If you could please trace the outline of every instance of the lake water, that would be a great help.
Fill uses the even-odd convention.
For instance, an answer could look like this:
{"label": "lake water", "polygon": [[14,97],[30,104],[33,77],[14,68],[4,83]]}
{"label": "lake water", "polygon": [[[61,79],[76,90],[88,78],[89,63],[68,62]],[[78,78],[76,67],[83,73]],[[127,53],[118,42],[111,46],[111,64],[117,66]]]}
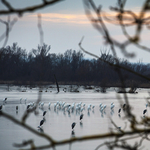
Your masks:
{"label": "lake water", "polygon": [[[72,136],[79,137],[89,135],[101,134],[109,132],[110,128],[115,131],[116,131],[115,127],[111,123],[109,116],[115,122],[118,127],[125,128],[125,121],[127,125],[126,131],[129,129],[128,125],[129,125],[128,121],[124,119],[124,114],[122,110],[119,118],[118,114],[118,110],[120,107],[120,103],[117,97],[119,96],[123,101],[123,94],[117,94],[113,88],[107,90],[107,93],[94,92],[94,90],[85,90],[81,88],[79,93],[68,92],[63,92],[63,88],[60,88],[60,92],[56,95],[56,88],[47,89],[46,93],[44,89],[42,93],[41,91],[42,101],[44,104],[43,109],[38,108],[37,110],[39,114],[37,116],[33,113],[28,117],[26,123],[36,130],[37,130],[41,120],[43,119],[43,111],[46,110],[45,121],[42,128],[43,132],[50,136],[54,139],[59,141],[60,140],[72,138]],[[7,96],[7,103],[3,105],[2,112],[3,111],[13,116],[20,121],[26,109],[28,104],[32,102],[36,102],[38,98],[38,88],[26,89],[26,92],[20,92],[17,86],[10,87],[10,91],[7,91],[5,86],[1,86],[0,93],[0,104],[3,104],[3,99]],[[13,146],[14,143],[21,143],[25,140],[33,139],[36,146],[48,144],[47,140],[43,139],[23,128],[17,125],[4,117],[0,117],[0,150],[13,150],[20,149]],[[145,109],[146,99],[149,95],[149,89],[138,89],[138,94],[128,94],[129,101],[132,107],[132,112],[136,115],[138,120],[143,116],[143,110]],[[76,105],[82,102],[82,106],[85,102],[85,108],[83,111],[84,116],[81,124],[79,118],[81,113],[76,112],[76,111],[68,113],[66,110],[65,113],[62,109],[58,109],[54,110],[54,105],[58,102],[64,102],[72,105],[74,102]],[[105,139],[101,140],[96,140],[77,142],[71,144],[71,150],[93,150],[99,145],[107,141],[111,141],[111,139]],[[57,146],[55,150],[65,150],[69,149],[69,144],[65,145]],[[99,107],[100,103],[107,106],[104,113],[100,113]],[[77,123],[74,129],[74,136],[72,133],[71,125],[74,121]],[[89,104],[96,107],[88,111],[87,108]],[[112,101],[115,106],[112,112],[110,108]],[[49,101],[51,104],[50,110],[48,107]],[[103,150],[107,150],[107,147],[102,147]],[[16,106],[18,106],[18,112],[16,112]],[[149,115],[149,107],[148,111],[146,115]],[[148,145],[146,142],[145,144],[147,147]],[[25,104],[25,98],[27,99]],[[23,148],[29,148],[28,146]],[[22,98],[22,101],[19,99]]]}

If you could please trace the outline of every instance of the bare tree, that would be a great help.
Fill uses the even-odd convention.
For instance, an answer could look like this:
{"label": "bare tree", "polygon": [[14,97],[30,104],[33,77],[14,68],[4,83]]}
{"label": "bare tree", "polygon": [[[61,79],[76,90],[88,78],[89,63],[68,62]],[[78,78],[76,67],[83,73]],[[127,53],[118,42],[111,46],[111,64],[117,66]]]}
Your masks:
{"label": "bare tree", "polygon": [[[142,31],[142,27],[146,25],[149,29],[149,17],[145,17],[146,12],[150,10],[150,0],[146,0],[139,15],[136,15],[133,11],[124,9],[125,4],[127,0],[118,0],[117,7],[111,7],[111,11],[112,10],[116,12],[116,16],[113,18],[107,18],[106,16],[102,17],[102,6],[96,6],[92,0],[84,0],[85,11],[87,16],[96,30],[100,33],[105,40],[110,46],[115,59],[115,63],[111,63],[106,59],[102,59],[98,56],[85,50],[82,46],[83,38],[79,44],[79,47],[86,53],[104,62],[113,67],[117,72],[120,78],[121,83],[124,88],[124,79],[121,70],[122,69],[126,70],[135,74],[149,81],[150,81],[150,78],[130,69],[119,65],[119,63],[116,51],[116,47],[120,48],[121,52],[127,57],[131,57],[131,59],[134,55],[131,51],[130,53],[126,50],[128,45],[133,44],[138,47],[149,52],[150,48],[144,46],[139,43],[140,38],[140,34]],[[116,124],[111,120],[112,123],[117,130],[118,131],[111,131],[107,133],[103,134],[94,135],[77,137],[66,139],[60,141],[54,140],[51,136],[44,133],[40,133],[33,128],[29,126],[26,122],[29,114],[34,112],[36,108],[38,103],[42,98],[40,92],[36,106],[32,109],[26,111],[21,120],[18,120],[12,116],[0,110],[0,116],[4,117],[17,124],[23,127],[33,133],[49,141],[49,144],[42,146],[36,146],[33,140],[28,140],[19,144],[14,144],[14,146],[20,148],[30,144],[30,149],[38,149],[51,148],[55,149],[55,147],[60,145],[74,143],[74,142],[91,140],[95,139],[99,139],[112,138],[112,142],[105,142],[97,146],[96,149],[100,149],[104,145],[111,149],[117,148],[121,149],[136,150],[142,148],[143,141],[149,141],[150,125],[150,117],[145,117],[138,121],[135,116],[132,112],[129,104],[129,100],[125,92],[124,95],[124,103],[126,104],[125,111],[125,117],[128,121],[130,125],[130,131],[118,128]],[[14,9],[6,0],[2,0],[2,2],[9,10],[0,10],[0,14],[10,14],[17,13],[19,16],[26,12],[35,10],[46,6],[51,5],[58,0],[50,1],[43,0],[43,4],[39,5],[22,9]],[[105,21],[108,21],[112,23],[117,23],[122,29],[123,33],[127,38],[125,42],[121,43],[112,38],[105,24]],[[136,31],[135,35],[131,36],[127,32],[125,28],[132,25],[135,25]],[[129,145],[128,141],[135,138],[139,140],[135,143]],[[96,17],[93,16],[92,13],[96,13]],[[40,31],[42,31],[40,25],[39,27]],[[10,32],[6,29],[6,33]],[[127,17],[126,15],[127,14],[131,17]],[[126,23],[125,21],[129,21]],[[118,100],[122,100],[118,98]],[[7,33],[6,36],[7,38]]]}

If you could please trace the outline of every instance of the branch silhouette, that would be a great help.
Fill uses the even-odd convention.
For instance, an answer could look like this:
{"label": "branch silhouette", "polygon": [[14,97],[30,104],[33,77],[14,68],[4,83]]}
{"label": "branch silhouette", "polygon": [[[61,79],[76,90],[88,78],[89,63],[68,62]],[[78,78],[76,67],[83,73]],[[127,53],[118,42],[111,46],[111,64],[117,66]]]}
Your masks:
{"label": "branch silhouette", "polygon": [[[150,0],[145,1],[141,11],[138,15],[133,12],[129,10],[124,10],[126,0],[118,0],[117,7],[111,7],[111,11],[112,10],[116,12],[116,17],[109,19],[105,14],[103,20],[102,7],[100,6],[97,7],[92,0],[85,0],[84,2],[85,12],[94,27],[102,36],[105,39],[106,43],[110,45],[113,55],[115,59],[115,63],[112,63],[92,53],[85,50],[82,46],[83,37],[79,43],[79,46],[82,51],[98,59],[111,66],[118,73],[123,89],[125,86],[124,80],[121,69],[125,70],[138,76],[150,82],[150,78],[146,76],[128,68],[119,65],[118,57],[116,51],[116,47],[119,47],[124,56],[128,58],[134,58],[134,53],[126,51],[127,45],[133,44],[143,50],[150,51],[150,48],[143,46],[139,43],[143,25],[149,26],[150,21],[150,17],[145,17],[145,13],[150,9],[149,4]],[[139,122],[136,117],[132,112],[129,103],[129,99],[126,93],[123,94],[123,97],[126,104],[125,117],[130,124],[130,130],[126,132],[126,128],[122,129],[118,128],[117,124],[112,120],[111,121],[116,130],[115,131],[111,130],[110,132],[102,134],[92,135],[87,136],[75,137],[70,138],[61,140],[54,140],[51,136],[44,133],[39,132],[25,123],[31,113],[35,112],[38,105],[42,98],[41,92],[39,96],[35,106],[31,110],[26,110],[21,120],[18,120],[12,116],[0,110],[0,116],[4,117],[34,134],[48,141],[50,143],[42,146],[36,146],[33,140],[30,139],[22,142],[23,143],[15,143],[14,146],[18,148],[23,147],[30,144],[30,148],[27,150],[36,149],[42,149],[51,148],[55,149],[55,147],[66,144],[70,144],[81,141],[87,141],[99,139],[105,139],[110,138],[113,140],[110,142],[105,142],[97,146],[96,145],[96,149],[102,148],[101,147],[106,145],[109,149],[118,148],[132,150],[136,150],[142,147],[143,141],[145,140],[149,141],[150,140],[148,136],[150,132],[150,117],[143,117]],[[27,12],[31,12],[45,7],[56,3],[61,1],[59,0],[55,0],[49,1],[43,0],[43,3],[38,5],[20,9],[13,8],[9,2],[5,0],[0,1],[6,6],[8,10],[1,10],[0,15],[18,14],[20,16]],[[108,29],[105,24],[105,20],[111,23],[117,24],[122,27],[122,31],[126,38],[125,42],[121,43],[111,37],[111,35]],[[11,22],[9,16],[7,22],[0,19],[0,22],[6,25],[6,29],[5,33],[0,36],[0,41],[5,38],[4,45],[5,46],[9,37],[9,33],[17,20],[16,18]],[[41,16],[39,13],[38,18],[38,25],[40,36],[40,43],[43,44],[43,32],[41,22]],[[125,27],[132,26],[136,25],[136,32],[134,36],[130,36]],[[140,139],[138,142],[132,145],[127,143],[128,140],[131,140],[135,138]],[[50,46],[47,51],[42,51],[46,56],[50,48]],[[59,87],[56,79],[57,89],[59,93]],[[39,45],[40,55],[42,52]],[[91,13],[95,13],[96,17]]]}
{"label": "branch silhouette", "polygon": [[52,5],[58,2],[63,1],[61,0],[52,0],[50,1],[44,0],[43,3],[42,3],[38,5],[31,6],[24,8],[21,9],[13,8],[10,3],[5,0],[1,0],[4,5],[9,9],[7,10],[0,10],[0,15],[4,15],[17,14],[20,16],[24,15],[22,14],[28,12],[32,12],[39,9]]}

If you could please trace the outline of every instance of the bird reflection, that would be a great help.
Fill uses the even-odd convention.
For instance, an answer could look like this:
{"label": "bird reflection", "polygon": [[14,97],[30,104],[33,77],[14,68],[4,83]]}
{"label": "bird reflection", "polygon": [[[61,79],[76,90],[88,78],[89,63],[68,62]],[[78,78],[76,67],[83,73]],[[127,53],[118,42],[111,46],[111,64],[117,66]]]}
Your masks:
{"label": "bird reflection", "polygon": [[70,113],[68,111],[68,117],[71,117]]}
{"label": "bird reflection", "polygon": [[46,122],[45,116],[44,118],[43,116],[43,121]]}
{"label": "bird reflection", "polygon": [[43,106],[42,108],[38,108],[41,109],[43,112],[44,110]]}
{"label": "bird reflection", "polygon": [[111,113],[112,116],[114,114],[114,110],[112,109],[110,113]]}
{"label": "bird reflection", "polygon": [[81,121],[80,123],[80,127],[82,128],[83,127],[83,123]]}
{"label": "bird reflection", "polygon": [[72,130],[71,135],[73,137],[75,137],[75,133],[74,130]]}
{"label": "bird reflection", "polygon": [[90,112],[88,111],[87,115],[90,116]]}
{"label": "bird reflection", "polygon": [[63,114],[66,116],[66,114],[64,110]]}
{"label": "bird reflection", "polygon": [[39,128],[38,129],[39,132],[44,133],[43,127],[42,129],[41,127]]}

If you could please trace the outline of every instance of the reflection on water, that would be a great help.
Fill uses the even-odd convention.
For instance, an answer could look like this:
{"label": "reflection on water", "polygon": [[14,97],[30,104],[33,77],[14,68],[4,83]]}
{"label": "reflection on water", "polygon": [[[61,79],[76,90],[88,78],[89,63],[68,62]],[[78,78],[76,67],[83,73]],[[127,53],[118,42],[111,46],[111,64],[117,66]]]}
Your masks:
{"label": "reflection on water", "polygon": [[114,113],[114,109],[111,109],[110,114],[113,115]]}
{"label": "reflection on water", "polygon": [[90,112],[88,111],[87,115],[90,117]]}
{"label": "reflection on water", "polygon": [[[116,93],[114,91],[110,91],[105,94],[99,93],[90,92],[86,92],[82,91],[81,93],[75,93],[61,92],[58,94],[51,92],[42,93],[42,101],[38,104],[38,108],[32,113],[28,116],[26,123],[36,130],[41,133],[45,133],[52,137],[56,140],[60,140],[67,139],[73,137],[77,137],[89,135],[94,134],[102,134],[110,131],[110,129],[115,130],[115,128],[112,124],[109,118],[110,118],[115,122],[118,127],[117,130],[122,129],[129,130],[129,125],[125,119],[124,121],[124,111],[121,111],[118,115],[118,111],[120,107],[120,103],[116,97]],[[2,111],[6,112],[10,114],[20,121],[25,111],[29,109],[34,107],[36,101],[38,96],[38,92],[36,91],[23,92],[13,91],[9,92],[3,91],[0,96],[1,101],[0,105],[2,105]],[[20,143],[24,140],[30,139],[34,139],[36,145],[42,145],[47,144],[47,141],[30,132],[6,119],[0,116],[0,144],[2,150],[15,149],[12,145],[13,143],[20,142]],[[142,90],[137,94],[132,94],[128,95],[132,109],[133,113],[137,116],[138,119],[149,115],[149,107],[147,107],[147,112],[143,115],[143,111],[145,108],[145,98],[147,94],[147,90]],[[71,150],[77,150],[75,149],[85,150],[89,150],[93,149],[106,140],[94,140],[86,142],[77,142],[71,144]],[[64,150],[68,149],[68,145],[56,147],[57,150]],[[73,130],[72,130],[71,126],[73,122],[77,123]],[[7,101],[3,104],[3,99],[7,96]],[[42,119],[44,120],[44,123],[38,128]],[[84,117],[80,120],[81,114],[84,114]],[[43,111],[47,111],[45,115],[43,116]],[[15,138],[12,137],[15,135]]]}
{"label": "reflection on water", "polygon": [[80,125],[80,127],[83,128],[83,124],[81,120]]}
{"label": "reflection on water", "polygon": [[38,127],[38,131],[42,133],[44,133],[44,131],[42,127]]}
{"label": "reflection on water", "polygon": [[75,137],[75,132],[76,131],[72,130],[71,135],[73,137]]}

